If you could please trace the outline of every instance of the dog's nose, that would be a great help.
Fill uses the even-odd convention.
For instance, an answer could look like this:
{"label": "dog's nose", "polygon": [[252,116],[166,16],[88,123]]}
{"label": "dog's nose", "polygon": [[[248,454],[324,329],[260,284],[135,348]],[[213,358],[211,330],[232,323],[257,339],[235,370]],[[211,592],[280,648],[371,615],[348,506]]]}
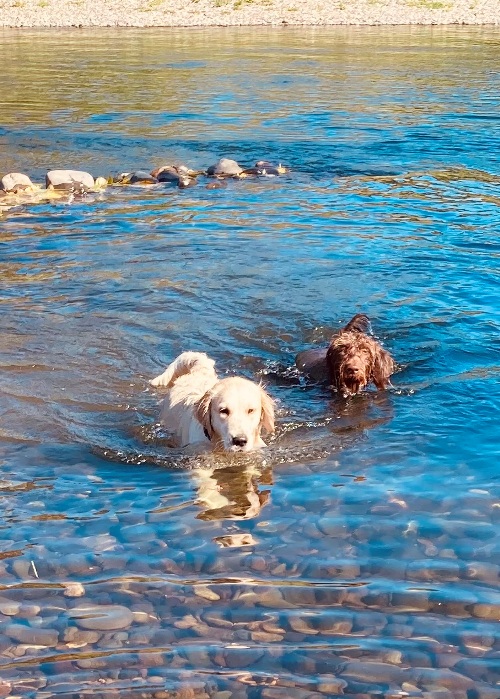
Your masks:
{"label": "dog's nose", "polygon": [[232,444],[239,447],[243,447],[247,444],[248,438],[244,435],[237,435],[232,438]]}

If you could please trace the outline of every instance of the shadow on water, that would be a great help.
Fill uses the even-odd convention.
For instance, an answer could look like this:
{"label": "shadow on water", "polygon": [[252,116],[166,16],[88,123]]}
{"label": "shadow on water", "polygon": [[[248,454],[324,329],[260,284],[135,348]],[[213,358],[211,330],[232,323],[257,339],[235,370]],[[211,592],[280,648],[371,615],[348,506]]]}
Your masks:
{"label": "shadow on water", "polygon": [[[2,111],[0,130],[1,173],[23,171],[40,182],[47,168],[70,167],[106,175],[175,161],[202,168],[227,155],[249,165],[263,157],[289,165],[290,175],[231,183],[224,189],[153,187],[110,188],[100,195],[19,206],[0,213],[0,507],[0,696],[29,698],[278,699],[409,696],[424,699],[498,699],[499,546],[498,395],[499,127],[498,28],[388,28],[177,30],[3,31],[0,44]],[[146,382],[183,350],[205,351],[215,359],[220,376],[239,374],[264,382],[278,404],[277,432],[262,453],[236,457],[177,452],[157,423],[159,395]],[[370,315],[375,333],[401,366],[391,390],[339,401],[325,385],[309,381],[292,369],[296,352],[324,344],[357,311]]]}

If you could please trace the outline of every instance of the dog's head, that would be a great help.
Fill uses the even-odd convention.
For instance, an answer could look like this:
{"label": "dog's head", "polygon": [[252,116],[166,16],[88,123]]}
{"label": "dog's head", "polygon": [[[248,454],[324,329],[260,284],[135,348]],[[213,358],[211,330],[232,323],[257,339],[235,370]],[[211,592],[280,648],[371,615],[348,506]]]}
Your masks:
{"label": "dog's head", "polygon": [[362,390],[372,381],[378,389],[385,389],[389,384],[389,378],[394,370],[394,363],[389,353],[383,349],[376,340],[363,333],[355,332],[343,332],[337,337],[333,339],[327,353],[327,360],[331,381],[344,396],[354,395]]}
{"label": "dog's head", "polygon": [[261,386],[243,378],[233,377],[220,380],[203,397],[196,406],[195,415],[202,426],[208,439],[213,443],[214,447],[233,452],[246,452],[265,446],[261,436],[261,430],[271,434],[274,430],[274,402]]}

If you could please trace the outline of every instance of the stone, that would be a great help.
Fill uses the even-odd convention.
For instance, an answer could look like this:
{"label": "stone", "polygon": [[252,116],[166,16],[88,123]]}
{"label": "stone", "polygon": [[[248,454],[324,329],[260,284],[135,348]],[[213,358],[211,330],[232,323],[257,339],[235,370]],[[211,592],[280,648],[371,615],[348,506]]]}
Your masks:
{"label": "stone", "polygon": [[464,691],[473,688],[475,683],[471,678],[453,671],[444,669],[433,669],[415,668],[407,672],[415,679],[418,685],[424,685],[425,687],[442,688],[457,691]]}
{"label": "stone", "polygon": [[95,644],[100,640],[101,634],[96,631],[85,630],[81,630],[76,627],[67,627],[65,630],[63,639],[65,643],[80,647],[89,644]]}
{"label": "stone", "polygon": [[207,168],[206,174],[209,176],[228,177],[237,177],[244,171],[235,160],[225,158],[221,158],[217,163]]}
{"label": "stone", "polygon": [[83,585],[79,582],[68,582],[62,583],[64,590],[64,596],[69,597],[80,597],[85,595],[85,589]]}
{"label": "stone", "polygon": [[184,165],[165,165],[152,171],[150,174],[160,182],[169,182],[176,185],[181,188],[185,188],[196,184],[196,177],[199,173],[190,169]]}
{"label": "stone", "polygon": [[157,184],[159,181],[148,172],[139,170],[134,172],[126,173],[122,173],[113,181],[117,184]]}
{"label": "stone", "polygon": [[334,695],[337,694],[343,694],[343,690],[348,686],[346,681],[336,677],[333,675],[323,674],[317,686],[318,691],[324,694]]}
{"label": "stone", "polygon": [[7,616],[16,616],[21,606],[21,603],[4,597],[0,597],[0,614],[3,614]]}
{"label": "stone", "polygon": [[35,188],[29,177],[21,173],[9,173],[3,177],[1,181],[1,187],[5,192],[14,193],[18,193],[25,190],[31,190]]}
{"label": "stone", "polygon": [[472,611],[474,617],[496,621],[500,621],[500,605],[486,604],[474,604]]}
{"label": "stone", "polygon": [[210,182],[207,184],[205,188],[209,190],[214,189],[222,189],[227,187],[227,183],[223,180],[215,180],[217,181]]}
{"label": "stone", "polygon": [[56,629],[34,628],[20,624],[11,624],[4,629],[4,633],[10,638],[24,645],[51,646],[57,645],[59,635]]}
{"label": "stone", "polygon": [[193,588],[194,594],[199,597],[212,601],[220,600],[220,596],[214,591],[206,585],[194,585]]}
{"label": "stone", "polygon": [[68,610],[68,616],[75,621],[78,627],[85,629],[94,630],[110,631],[127,628],[133,623],[133,614],[127,607],[119,605],[84,605]]}
{"label": "stone", "polygon": [[404,671],[398,667],[387,663],[373,662],[360,662],[354,661],[348,662],[342,673],[342,677],[365,682],[377,682],[389,684],[401,682],[404,678]]}
{"label": "stone", "polygon": [[72,192],[84,192],[94,188],[94,180],[93,176],[86,172],[73,170],[51,170],[46,173],[46,187],[48,188]]}

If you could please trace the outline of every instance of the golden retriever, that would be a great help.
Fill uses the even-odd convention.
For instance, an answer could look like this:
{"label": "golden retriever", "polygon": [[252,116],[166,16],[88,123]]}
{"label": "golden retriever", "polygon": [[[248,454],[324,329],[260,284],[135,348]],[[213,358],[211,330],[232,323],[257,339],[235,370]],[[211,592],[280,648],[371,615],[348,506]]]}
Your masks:
{"label": "golden retriever", "polygon": [[213,449],[231,452],[247,452],[266,446],[261,437],[261,430],[271,434],[274,430],[274,402],[260,385],[241,377],[218,378],[214,368],[215,362],[204,353],[194,352],[184,352],[175,359],[162,374],[150,381],[151,385],[169,389],[161,408],[160,421],[176,438],[180,447],[197,444],[210,444]]}

